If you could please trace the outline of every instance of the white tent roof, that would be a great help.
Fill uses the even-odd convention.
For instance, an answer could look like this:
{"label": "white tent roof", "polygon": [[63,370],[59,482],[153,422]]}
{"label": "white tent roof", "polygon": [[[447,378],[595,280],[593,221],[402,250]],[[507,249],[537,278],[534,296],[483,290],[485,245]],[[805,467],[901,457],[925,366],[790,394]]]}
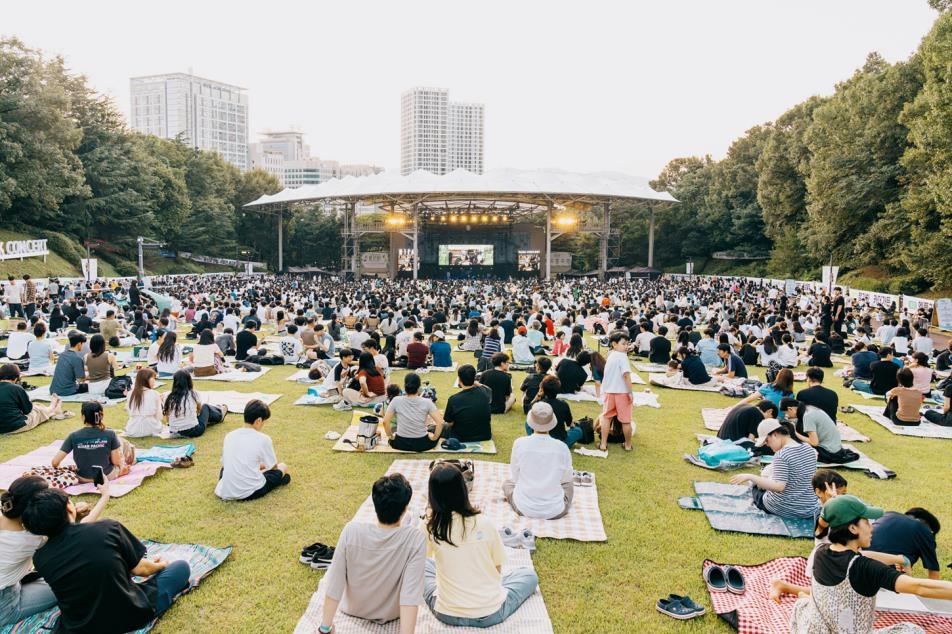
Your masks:
{"label": "white tent roof", "polygon": [[460,169],[444,175],[436,175],[421,169],[406,176],[386,172],[368,176],[333,179],[325,183],[284,190],[272,195],[265,195],[244,206],[249,207],[274,204],[324,200],[357,200],[418,195],[433,200],[445,195],[455,198],[471,195],[476,198],[496,198],[501,194],[576,197],[631,199],[665,202],[678,202],[668,192],[657,192],[650,187],[647,179],[614,172],[586,173],[575,173],[558,170],[528,170],[502,169],[476,174]]}

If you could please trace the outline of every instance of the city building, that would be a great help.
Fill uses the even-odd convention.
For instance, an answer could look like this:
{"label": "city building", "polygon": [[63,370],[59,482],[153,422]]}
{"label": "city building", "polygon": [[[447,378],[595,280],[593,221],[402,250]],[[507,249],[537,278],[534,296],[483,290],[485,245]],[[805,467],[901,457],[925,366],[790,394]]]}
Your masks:
{"label": "city building", "polygon": [[181,137],[189,146],[200,149],[214,151],[241,170],[248,170],[248,96],[243,88],[183,73],[167,74],[130,78],[130,125],[134,131],[171,139]]}
{"label": "city building", "polygon": [[449,102],[448,90],[439,88],[417,88],[404,92],[401,97],[401,174],[405,175],[420,169],[440,175],[460,168],[481,174],[484,169],[484,104]]}

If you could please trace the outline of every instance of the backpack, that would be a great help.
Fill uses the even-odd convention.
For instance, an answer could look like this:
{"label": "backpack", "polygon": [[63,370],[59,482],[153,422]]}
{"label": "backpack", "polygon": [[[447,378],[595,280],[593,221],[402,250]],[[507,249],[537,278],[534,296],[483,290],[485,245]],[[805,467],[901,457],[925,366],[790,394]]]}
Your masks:
{"label": "backpack", "polygon": [[698,449],[698,457],[706,464],[711,467],[716,467],[720,466],[722,462],[735,463],[744,463],[751,459],[752,455],[749,450],[733,442],[725,440],[720,440],[703,446]]}
{"label": "backpack", "polygon": [[109,383],[104,393],[104,397],[111,399],[120,399],[125,398],[129,390],[131,390],[133,386],[133,381],[131,377],[127,375],[112,378]]}
{"label": "backpack", "polygon": [[576,421],[577,426],[582,430],[582,437],[578,442],[582,444],[591,444],[595,439],[595,433],[592,417],[585,417]]}
{"label": "backpack", "polygon": [[[624,432],[621,424],[616,417],[612,417],[609,431],[606,442],[615,444],[624,443]],[[601,437],[601,427],[599,426],[596,433]]]}

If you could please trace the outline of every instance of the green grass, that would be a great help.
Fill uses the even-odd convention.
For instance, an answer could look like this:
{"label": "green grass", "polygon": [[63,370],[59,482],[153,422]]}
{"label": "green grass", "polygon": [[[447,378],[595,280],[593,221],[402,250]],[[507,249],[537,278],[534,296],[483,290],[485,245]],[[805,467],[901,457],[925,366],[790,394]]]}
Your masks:
{"label": "green grass", "polygon": [[[322,439],[326,430],[344,431],[351,416],[325,407],[296,407],[291,404],[306,388],[283,380],[295,369],[281,366],[255,382],[244,384],[202,384],[200,388],[283,393],[264,431],[273,437],[279,459],[288,463],[294,478],[290,486],[251,503],[224,503],[213,495],[224,434],[240,425],[240,417],[231,415],[196,441],[196,466],[188,470],[163,470],[130,495],[110,501],[106,514],[124,523],[140,538],[235,547],[232,556],[194,592],[180,599],[159,623],[156,632],[291,632],[322,575],[296,562],[300,548],[315,541],[334,544],[343,525],[351,519],[375,480],[397,456],[331,452],[332,442]],[[541,539],[534,560],[555,632],[730,632],[713,614],[683,624],[661,615],[654,610],[655,601],[671,592],[690,595],[710,608],[699,567],[704,558],[749,565],[785,555],[808,555],[811,541],[714,532],[701,512],[679,510],[676,499],[693,493],[692,480],[728,480],[727,475],[702,470],[683,461],[680,456],[697,448],[694,434],[704,432],[699,413],[701,406],[726,407],[736,401],[714,394],[658,389],[662,409],[637,408],[635,451],[628,454],[612,446],[608,460],[573,455],[575,467],[597,473],[599,500],[609,541],[603,544]],[[947,563],[952,555],[952,515],[949,504],[949,441],[896,437],[861,414],[844,415],[846,422],[873,439],[862,450],[899,474],[895,481],[874,481],[857,472],[844,472],[853,493],[893,511],[919,505],[933,510],[948,527],[939,534],[940,562]],[[64,436],[78,426],[75,419],[48,423],[26,434],[2,438],[0,460],[5,460]],[[479,459],[507,462],[513,440],[524,433],[521,409],[492,421],[498,454]],[[452,374],[432,373],[426,376],[438,389],[441,409],[452,392]],[[126,422],[122,406],[106,409],[106,424],[120,430]],[[574,417],[598,414],[595,403],[571,403]],[[832,379],[827,381],[844,397],[847,392]],[[468,362],[469,353],[457,353],[457,361]],[[513,373],[517,387],[524,374]],[[30,383],[41,384],[49,380],[30,378]],[[943,569],[943,578],[952,579],[949,569]],[[138,440],[140,447],[154,442]]]}

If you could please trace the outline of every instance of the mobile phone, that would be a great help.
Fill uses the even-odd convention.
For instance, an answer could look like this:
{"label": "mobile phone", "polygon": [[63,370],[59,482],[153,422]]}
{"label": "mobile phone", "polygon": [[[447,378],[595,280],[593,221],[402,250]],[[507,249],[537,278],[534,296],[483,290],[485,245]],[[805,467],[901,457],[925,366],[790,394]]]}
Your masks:
{"label": "mobile phone", "polygon": [[96,466],[95,469],[98,470],[94,473],[93,480],[94,485],[98,486],[104,484],[106,477],[105,479],[104,469],[100,466]]}

